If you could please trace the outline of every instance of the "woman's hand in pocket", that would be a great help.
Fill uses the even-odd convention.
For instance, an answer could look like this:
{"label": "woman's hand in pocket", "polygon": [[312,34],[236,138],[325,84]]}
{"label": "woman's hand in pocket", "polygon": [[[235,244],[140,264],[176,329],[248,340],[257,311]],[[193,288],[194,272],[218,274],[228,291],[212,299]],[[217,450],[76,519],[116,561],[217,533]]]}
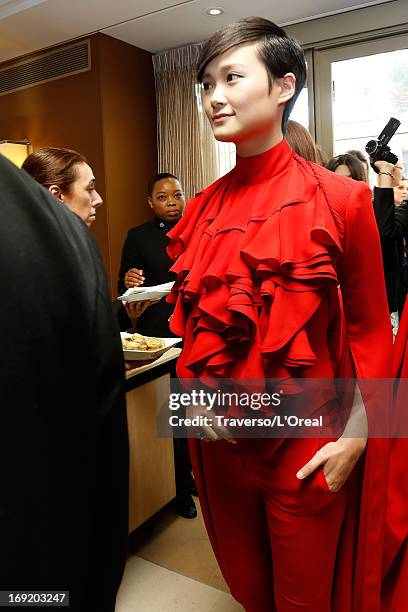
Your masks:
{"label": "woman's hand in pocket", "polygon": [[297,478],[302,479],[306,478],[322,466],[323,471],[329,490],[335,493],[339,491],[344,485],[361,455],[365,450],[367,438],[345,438],[341,437],[337,441],[328,443],[316,452],[314,456],[297,473]]}

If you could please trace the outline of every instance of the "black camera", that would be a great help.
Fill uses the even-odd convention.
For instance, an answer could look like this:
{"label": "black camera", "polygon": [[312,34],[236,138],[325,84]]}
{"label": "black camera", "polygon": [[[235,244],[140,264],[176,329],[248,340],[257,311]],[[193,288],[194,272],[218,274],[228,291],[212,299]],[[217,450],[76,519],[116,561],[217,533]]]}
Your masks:
{"label": "black camera", "polygon": [[387,146],[389,142],[401,124],[401,122],[395,118],[391,118],[382,131],[377,140],[370,140],[366,145],[365,149],[369,156],[371,166],[376,173],[380,171],[374,166],[374,162],[381,161],[385,161],[395,165],[399,158],[391,152],[390,147]]}

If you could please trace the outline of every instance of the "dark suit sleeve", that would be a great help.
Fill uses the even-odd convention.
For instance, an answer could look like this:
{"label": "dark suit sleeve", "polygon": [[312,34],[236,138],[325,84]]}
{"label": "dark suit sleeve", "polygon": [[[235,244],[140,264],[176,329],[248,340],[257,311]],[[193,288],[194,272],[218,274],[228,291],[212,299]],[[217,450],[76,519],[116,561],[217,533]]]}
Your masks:
{"label": "dark suit sleeve", "polygon": [[381,238],[386,239],[400,237],[406,234],[408,230],[408,202],[404,201],[398,206],[394,206],[394,194],[392,188],[380,188],[374,187],[374,210],[378,228]]}
{"label": "dark suit sleeve", "polygon": [[131,231],[129,231],[123,247],[121,261],[118,283],[118,291],[120,296],[127,290],[124,282],[125,276],[128,270],[135,267],[143,269],[143,259],[138,248],[138,243],[136,235]]}
{"label": "dark suit sleeve", "polygon": [[112,318],[106,279],[97,247],[84,223],[30,177],[0,156],[0,428],[0,584],[2,588],[36,590],[70,590],[70,612],[112,612],[126,558],[127,526],[128,448],[123,357],[119,335]]}

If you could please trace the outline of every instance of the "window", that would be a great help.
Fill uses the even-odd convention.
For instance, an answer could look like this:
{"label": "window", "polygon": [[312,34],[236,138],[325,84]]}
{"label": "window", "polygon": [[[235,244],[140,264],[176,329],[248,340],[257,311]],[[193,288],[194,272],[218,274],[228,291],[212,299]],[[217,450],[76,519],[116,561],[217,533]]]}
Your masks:
{"label": "window", "polygon": [[365,145],[369,140],[377,138],[391,116],[401,120],[401,126],[390,142],[391,149],[404,164],[406,173],[408,169],[408,35],[400,35],[385,39],[345,46],[316,53],[315,75],[316,79],[317,134],[318,141],[329,154],[341,154],[350,149],[358,149],[365,153]]}

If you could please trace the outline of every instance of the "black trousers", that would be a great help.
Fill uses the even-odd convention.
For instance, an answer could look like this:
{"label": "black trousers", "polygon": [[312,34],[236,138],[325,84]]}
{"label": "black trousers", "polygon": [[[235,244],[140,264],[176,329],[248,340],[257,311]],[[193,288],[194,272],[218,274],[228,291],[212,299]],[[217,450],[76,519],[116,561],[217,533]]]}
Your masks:
{"label": "black trousers", "polygon": [[192,488],[194,482],[191,471],[192,469],[189,451],[188,442],[186,438],[173,438],[174,457],[175,469],[176,491],[176,496],[179,498],[185,495],[191,495]]}
{"label": "black trousers", "polygon": [[[184,437],[173,438],[174,459],[175,469],[176,491],[176,495],[178,498],[186,495],[191,495],[191,493],[194,482],[192,474],[192,468],[186,431],[184,428]],[[175,365],[170,372],[170,383],[177,378]]]}

